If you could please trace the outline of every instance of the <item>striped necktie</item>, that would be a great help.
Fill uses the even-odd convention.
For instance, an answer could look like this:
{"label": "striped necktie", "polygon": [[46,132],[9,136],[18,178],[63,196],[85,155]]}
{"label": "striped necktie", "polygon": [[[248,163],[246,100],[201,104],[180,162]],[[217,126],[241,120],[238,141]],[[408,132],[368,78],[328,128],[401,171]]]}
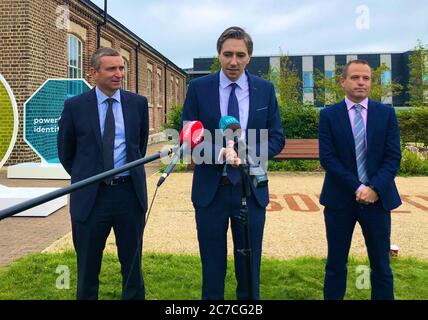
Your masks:
{"label": "striped necktie", "polygon": [[366,183],[368,180],[366,165],[367,151],[366,144],[366,138],[364,121],[361,113],[363,106],[359,104],[354,105],[355,110],[354,127],[354,136],[356,156],[356,161],[358,173],[358,177],[361,183]]}

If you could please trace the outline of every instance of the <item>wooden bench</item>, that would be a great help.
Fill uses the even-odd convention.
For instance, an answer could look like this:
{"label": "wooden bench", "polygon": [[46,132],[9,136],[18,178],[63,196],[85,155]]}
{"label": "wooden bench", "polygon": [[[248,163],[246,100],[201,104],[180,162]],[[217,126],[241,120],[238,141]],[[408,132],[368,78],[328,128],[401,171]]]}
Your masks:
{"label": "wooden bench", "polygon": [[319,159],[319,148],[318,139],[286,139],[286,145],[280,153],[274,157],[274,160],[280,161],[283,160],[315,160]]}

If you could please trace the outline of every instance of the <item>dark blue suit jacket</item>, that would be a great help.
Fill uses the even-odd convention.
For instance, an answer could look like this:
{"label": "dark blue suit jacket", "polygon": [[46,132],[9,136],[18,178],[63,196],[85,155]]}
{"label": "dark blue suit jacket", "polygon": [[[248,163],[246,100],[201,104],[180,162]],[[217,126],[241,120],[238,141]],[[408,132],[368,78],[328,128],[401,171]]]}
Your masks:
{"label": "dark blue suit jacket", "polygon": [[[103,172],[102,141],[99,120],[97,99],[95,89],[65,101],[63,110],[59,124],[59,130],[57,139],[59,159],[65,169],[71,175],[71,184]],[[126,91],[121,91],[121,101],[125,127],[127,163],[144,157],[146,150],[148,138],[148,106],[146,98]],[[85,221],[91,211],[98,191],[99,183],[95,183],[71,194],[70,199],[70,210],[72,219],[76,221]],[[139,166],[130,171],[135,190],[144,212],[147,210],[147,192],[144,166]]]}
{"label": "dark blue suit jacket", "polygon": [[[285,142],[281,121],[274,88],[272,83],[247,73],[249,84],[249,115],[247,129],[268,129],[268,157],[270,159],[281,151]],[[209,131],[214,141],[215,134],[215,130],[219,128],[219,121],[221,117],[219,91],[219,73],[217,73],[196,79],[190,82],[183,109],[183,121],[189,121],[198,120],[202,122],[205,129]],[[224,145],[215,145],[212,140],[212,163],[196,165],[194,170],[192,190],[192,200],[195,206],[204,207],[209,206],[213,199],[218,188],[224,165],[215,163],[221,149]],[[260,188],[257,189],[252,187],[253,194],[260,205],[266,207],[269,201],[268,187]],[[256,145],[248,146],[251,148],[256,148],[258,157],[260,148],[260,132],[257,132],[256,139]]]}
{"label": "dark blue suit jacket", "polygon": [[[361,184],[359,180],[357,171],[354,138],[345,101],[339,103],[321,110],[319,125],[319,140],[320,162],[326,172],[324,183],[320,198],[320,203],[328,208],[341,209],[355,199],[355,192]],[[367,169],[369,180],[368,184],[373,185],[378,192],[381,203],[385,210],[391,210],[399,206],[401,202],[394,180],[400,166],[401,154],[399,128],[394,108],[369,100],[368,108],[366,136],[367,140]]]}

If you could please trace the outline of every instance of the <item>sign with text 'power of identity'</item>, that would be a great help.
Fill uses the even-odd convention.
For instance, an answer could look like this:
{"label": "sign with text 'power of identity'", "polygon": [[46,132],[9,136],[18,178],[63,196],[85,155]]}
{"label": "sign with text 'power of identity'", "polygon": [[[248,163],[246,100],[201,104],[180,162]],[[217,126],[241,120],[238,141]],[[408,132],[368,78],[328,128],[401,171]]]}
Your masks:
{"label": "sign with text 'power of identity'", "polygon": [[90,90],[91,86],[83,79],[49,79],[24,103],[24,139],[43,161],[49,163],[59,163],[57,151],[57,135],[59,128],[59,122],[65,100],[74,96],[81,94]]}

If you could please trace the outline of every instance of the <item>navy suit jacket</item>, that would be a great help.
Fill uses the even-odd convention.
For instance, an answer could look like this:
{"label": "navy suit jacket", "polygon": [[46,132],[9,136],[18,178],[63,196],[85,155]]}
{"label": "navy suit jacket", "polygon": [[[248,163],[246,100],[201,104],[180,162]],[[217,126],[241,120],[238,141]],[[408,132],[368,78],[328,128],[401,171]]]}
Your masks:
{"label": "navy suit jacket", "polygon": [[[196,165],[194,171],[192,189],[192,200],[195,206],[206,207],[210,205],[216,193],[222,175],[224,164],[215,164],[217,158],[221,149],[225,145],[218,145],[214,144],[215,130],[219,128],[219,121],[221,117],[219,91],[219,73],[217,73],[199,78],[191,81],[189,85],[183,109],[183,121],[189,121],[198,120],[203,123],[205,130],[209,131],[213,139],[208,143],[212,143],[208,148],[212,148],[212,164],[205,163]],[[274,88],[272,83],[247,73],[249,84],[249,115],[247,129],[263,129],[268,129],[268,158],[270,159],[281,151],[284,145],[285,141],[284,135]],[[262,207],[266,207],[269,201],[268,187],[260,188],[254,188],[252,185],[252,191],[257,201]],[[248,146],[251,148],[256,148],[258,157],[260,154],[260,132],[257,130],[256,139],[256,145]]]}
{"label": "navy suit jacket", "polygon": [[[59,130],[57,138],[59,159],[65,169],[71,175],[71,184],[103,172],[102,140],[99,119],[97,99],[95,89],[65,101],[63,110],[59,124]],[[121,100],[125,129],[126,150],[127,162],[131,162],[145,156],[148,138],[148,106],[146,98],[126,91],[121,91]],[[70,197],[70,211],[72,219],[76,221],[85,221],[92,210],[100,183],[94,183],[82,189],[72,193]],[[147,209],[147,192],[144,166],[139,166],[129,171],[137,195],[144,213]]]}
{"label": "navy suit jacket", "polygon": [[[361,184],[359,180],[357,171],[354,139],[346,105],[344,100],[332,106],[322,109],[320,113],[319,130],[319,140],[320,162],[326,172],[319,203],[329,208],[338,209],[343,208],[352,201],[355,201],[355,192]],[[367,184],[373,185],[377,191],[383,208],[388,211],[398,207],[401,202],[394,180],[400,166],[401,154],[399,128],[394,108],[369,100],[368,108],[366,134],[367,144],[367,158],[366,162],[369,181]]]}

